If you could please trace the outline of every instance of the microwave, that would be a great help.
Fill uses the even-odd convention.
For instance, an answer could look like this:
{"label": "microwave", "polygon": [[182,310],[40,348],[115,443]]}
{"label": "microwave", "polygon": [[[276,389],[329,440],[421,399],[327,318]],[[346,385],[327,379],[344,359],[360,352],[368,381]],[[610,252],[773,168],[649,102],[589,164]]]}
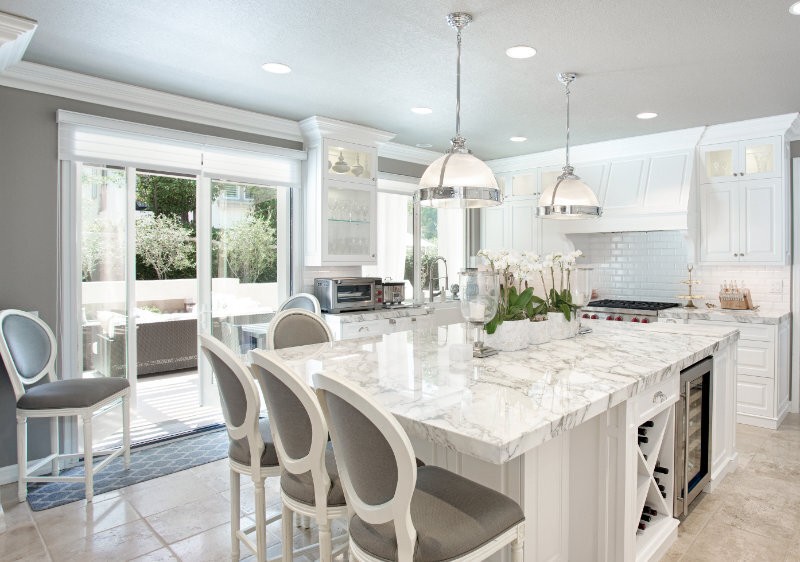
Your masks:
{"label": "microwave", "polygon": [[357,310],[371,310],[382,306],[382,302],[379,303],[376,288],[376,278],[354,277],[343,277],[339,278],[315,278],[314,283],[314,293],[320,303],[322,312],[335,313]]}

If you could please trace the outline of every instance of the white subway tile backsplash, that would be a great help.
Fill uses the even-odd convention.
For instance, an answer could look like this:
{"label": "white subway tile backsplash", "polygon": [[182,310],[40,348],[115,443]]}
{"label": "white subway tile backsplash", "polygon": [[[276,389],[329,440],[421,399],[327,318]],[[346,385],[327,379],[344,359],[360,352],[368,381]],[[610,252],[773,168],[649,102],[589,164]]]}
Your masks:
{"label": "white subway tile backsplash", "polygon": [[[685,233],[680,231],[663,231],[659,232],[642,232],[595,234],[577,234],[569,236],[577,248],[584,252],[583,265],[594,267],[593,282],[601,298],[616,298],[676,301],[678,295],[687,294],[687,285],[681,282],[688,278],[687,265],[689,250]],[[788,307],[790,303],[790,266],[728,266],[694,265],[693,278],[702,282],[694,287],[694,293],[705,297],[696,301],[718,303],[719,286],[726,281],[744,282],[751,291],[755,304]],[[776,281],[781,281],[781,291],[776,293],[771,292]]]}

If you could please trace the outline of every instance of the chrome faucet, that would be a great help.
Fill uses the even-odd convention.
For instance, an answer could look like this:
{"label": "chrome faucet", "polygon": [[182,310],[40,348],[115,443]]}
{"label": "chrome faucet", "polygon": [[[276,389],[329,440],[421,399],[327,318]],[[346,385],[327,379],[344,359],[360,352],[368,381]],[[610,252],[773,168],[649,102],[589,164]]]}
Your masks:
{"label": "chrome faucet", "polygon": [[443,263],[445,268],[445,273],[444,277],[445,282],[444,287],[440,285],[441,289],[441,299],[444,303],[446,299],[446,291],[449,284],[449,280],[447,268],[447,263],[445,258],[441,256],[436,256],[430,263],[428,268],[429,278],[429,302],[433,303],[434,294],[433,290],[434,280],[438,281],[442,279],[442,277],[433,278],[433,273],[434,267],[440,259]]}

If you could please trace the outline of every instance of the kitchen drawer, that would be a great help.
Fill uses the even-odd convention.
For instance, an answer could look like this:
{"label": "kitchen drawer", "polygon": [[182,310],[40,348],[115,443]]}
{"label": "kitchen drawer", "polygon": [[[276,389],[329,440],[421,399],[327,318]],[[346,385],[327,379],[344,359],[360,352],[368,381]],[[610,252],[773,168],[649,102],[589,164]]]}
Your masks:
{"label": "kitchen drawer", "polygon": [[690,320],[689,323],[692,324],[718,326],[733,329],[738,329],[740,332],[740,339],[763,341],[774,341],[774,326],[768,325],[762,325],[733,322],[716,322],[701,320]]}
{"label": "kitchen drawer", "polygon": [[676,375],[655,385],[649,387],[635,397],[638,415],[638,420],[637,425],[643,423],[673,404],[677,401],[679,393],[679,386],[680,376]]}
{"label": "kitchen drawer", "polygon": [[775,356],[773,343],[753,340],[740,339],[737,346],[737,361],[738,365],[737,370],[739,374],[768,378],[774,380],[775,373],[774,364]]}
{"label": "kitchen drawer", "polygon": [[388,319],[360,322],[355,322],[342,324],[341,335],[341,339],[350,339],[365,336],[385,334],[393,331],[394,326],[390,324]]}
{"label": "kitchen drawer", "polygon": [[767,418],[774,418],[774,382],[766,378],[743,375],[737,376],[737,413]]}

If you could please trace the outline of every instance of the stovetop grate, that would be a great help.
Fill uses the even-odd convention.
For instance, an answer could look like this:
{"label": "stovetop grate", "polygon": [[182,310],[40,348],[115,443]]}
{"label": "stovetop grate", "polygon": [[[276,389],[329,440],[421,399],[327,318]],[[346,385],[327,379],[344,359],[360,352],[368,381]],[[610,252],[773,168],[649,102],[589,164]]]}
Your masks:
{"label": "stovetop grate", "polygon": [[605,299],[603,300],[592,301],[588,303],[588,307],[611,308],[619,309],[646,310],[657,311],[680,306],[680,303],[656,302],[619,300],[613,299]]}

